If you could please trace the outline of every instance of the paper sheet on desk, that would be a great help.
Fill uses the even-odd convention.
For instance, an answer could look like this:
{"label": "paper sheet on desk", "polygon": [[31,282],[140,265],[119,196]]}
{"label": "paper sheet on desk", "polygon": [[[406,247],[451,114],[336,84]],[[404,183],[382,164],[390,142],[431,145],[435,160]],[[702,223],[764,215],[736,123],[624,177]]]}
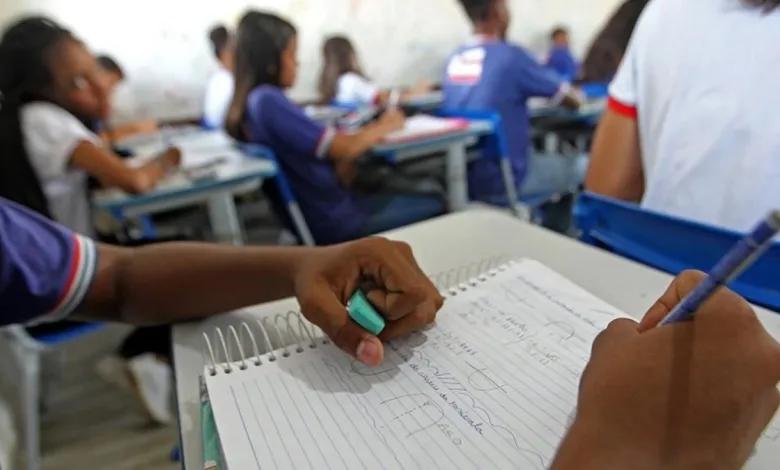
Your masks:
{"label": "paper sheet on desk", "polygon": [[237,149],[230,147],[224,148],[214,148],[192,149],[182,151],[182,156],[181,167],[187,169],[187,168],[202,167],[222,162],[227,163],[234,163],[246,157]]}
{"label": "paper sheet on desk", "polygon": [[461,119],[443,118],[426,115],[416,115],[406,119],[403,129],[398,130],[393,132],[386,137],[384,141],[394,143],[418,139],[422,137],[449,133],[464,129],[468,127],[468,121]]}

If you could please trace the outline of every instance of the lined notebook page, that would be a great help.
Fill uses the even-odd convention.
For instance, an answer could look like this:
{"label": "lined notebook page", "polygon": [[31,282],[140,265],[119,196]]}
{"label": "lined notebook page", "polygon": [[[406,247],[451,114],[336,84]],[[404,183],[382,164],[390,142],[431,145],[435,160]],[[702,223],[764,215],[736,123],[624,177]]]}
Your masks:
{"label": "lined notebook page", "polygon": [[538,263],[524,260],[447,299],[434,327],[388,346],[385,361],[379,369],[367,368],[329,345],[241,371],[207,378],[207,385],[228,466],[233,469],[418,469],[546,469],[574,414],[579,377],[588,357],[592,340],[609,322],[623,314]]}

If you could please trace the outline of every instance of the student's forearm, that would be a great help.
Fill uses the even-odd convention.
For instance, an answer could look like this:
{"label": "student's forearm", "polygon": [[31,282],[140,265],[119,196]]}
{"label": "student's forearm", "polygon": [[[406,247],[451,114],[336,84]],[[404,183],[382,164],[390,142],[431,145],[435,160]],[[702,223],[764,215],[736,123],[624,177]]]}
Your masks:
{"label": "student's forearm", "polygon": [[389,132],[386,126],[379,123],[372,123],[362,128],[356,133],[349,135],[337,135],[331,145],[330,157],[334,160],[349,161],[353,161],[366,153],[374,146],[382,142]]}
{"label": "student's forearm", "polygon": [[627,446],[621,445],[620,439],[611,439],[598,429],[598,425],[591,426],[587,423],[580,422],[574,424],[567,434],[556,454],[550,470],[622,470],[626,469],[639,470],[659,470],[666,467],[658,465],[657,458],[649,458],[638,449],[632,449]]}
{"label": "student's forearm", "polygon": [[194,243],[167,243],[130,250],[117,265],[114,297],[117,301],[122,320],[136,324],[153,324],[178,322],[197,319],[243,307],[291,296],[294,291],[294,275],[302,260],[311,253],[312,248],[240,248]]}

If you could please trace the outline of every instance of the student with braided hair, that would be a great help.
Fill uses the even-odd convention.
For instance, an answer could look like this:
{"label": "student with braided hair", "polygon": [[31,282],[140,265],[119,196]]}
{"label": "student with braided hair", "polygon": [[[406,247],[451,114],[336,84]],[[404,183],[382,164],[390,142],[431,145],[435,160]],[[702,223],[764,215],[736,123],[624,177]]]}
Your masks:
{"label": "student with braided hair", "polygon": [[[104,146],[92,127],[107,114],[107,87],[96,59],[75,36],[52,20],[42,17],[27,17],[10,26],[0,39],[0,141],[3,145],[0,160],[0,196],[17,203],[61,224],[84,237],[94,236],[87,187],[88,176],[96,179],[104,186],[117,187],[131,193],[140,193],[152,189],[167,172],[179,164],[179,150],[171,149],[140,168],[131,168]],[[135,373],[135,383],[152,417],[159,422],[171,421],[168,397],[151,391],[170,389],[169,366],[157,359],[169,354],[169,328],[138,329],[126,339],[119,353],[130,371]],[[69,327],[66,322],[29,328],[34,335]]]}

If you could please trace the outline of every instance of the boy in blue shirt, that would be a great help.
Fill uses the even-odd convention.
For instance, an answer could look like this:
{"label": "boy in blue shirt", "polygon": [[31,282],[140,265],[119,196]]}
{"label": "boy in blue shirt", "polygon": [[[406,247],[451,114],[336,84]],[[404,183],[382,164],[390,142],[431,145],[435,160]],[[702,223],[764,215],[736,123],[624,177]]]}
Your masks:
{"label": "boy in blue shirt", "polygon": [[551,34],[552,47],[547,57],[545,65],[550,69],[554,71],[563,79],[569,82],[574,80],[578,71],[579,65],[577,61],[573,56],[570,49],[569,40],[569,32],[563,27],[556,27]]}
{"label": "boy in blue shirt", "polygon": [[[444,108],[456,110],[476,110],[497,111],[501,115],[515,182],[520,196],[527,196],[555,191],[566,191],[577,187],[582,180],[586,165],[585,161],[553,155],[532,155],[530,159],[530,124],[527,101],[531,97],[549,97],[554,103],[569,107],[579,107],[578,93],[552,72],[537,62],[528,51],[517,45],[504,41],[509,21],[506,0],[459,0],[473,24],[475,36],[449,59],[443,78]],[[506,203],[506,191],[502,178],[499,161],[484,158],[473,161],[469,167],[469,190],[471,198],[489,203],[502,205]]]}

